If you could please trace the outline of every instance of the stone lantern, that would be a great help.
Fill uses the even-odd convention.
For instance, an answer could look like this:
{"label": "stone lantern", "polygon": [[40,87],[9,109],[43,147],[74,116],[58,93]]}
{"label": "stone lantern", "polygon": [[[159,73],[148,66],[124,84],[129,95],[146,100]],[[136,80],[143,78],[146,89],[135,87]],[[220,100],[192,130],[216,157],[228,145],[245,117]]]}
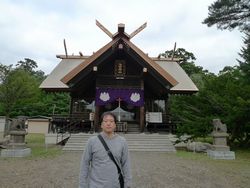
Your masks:
{"label": "stone lantern", "polygon": [[213,144],[210,150],[207,151],[208,156],[214,159],[235,159],[235,153],[232,151],[230,151],[230,147],[227,144],[227,140],[228,136],[226,124],[221,123],[221,120],[219,119],[213,119],[213,126],[214,126],[212,134],[211,134],[213,138]]}
{"label": "stone lantern", "polygon": [[25,141],[25,136],[28,134],[25,129],[25,120],[23,119],[11,119],[10,127],[9,132],[10,136],[10,140],[8,144],[6,145],[6,149],[3,149],[1,152],[1,156],[4,157],[22,157],[29,156],[31,153],[31,149],[29,148],[27,148]]}

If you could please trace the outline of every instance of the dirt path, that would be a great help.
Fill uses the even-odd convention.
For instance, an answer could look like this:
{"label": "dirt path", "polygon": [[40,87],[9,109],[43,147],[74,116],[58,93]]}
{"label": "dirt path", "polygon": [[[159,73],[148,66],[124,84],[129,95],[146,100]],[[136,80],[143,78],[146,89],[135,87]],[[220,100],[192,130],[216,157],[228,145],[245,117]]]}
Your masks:
{"label": "dirt path", "polygon": [[[131,152],[133,183],[133,187],[140,188],[213,188],[223,188],[248,187],[250,184],[250,160],[243,164],[236,161],[224,161],[208,159],[200,160],[202,159],[196,160],[188,158],[177,157],[176,154],[158,153],[151,153]],[[65,153],[53,158],[19,159],[6,159],[0,158],[0,187],[3,188],[57,188],[71,188],[78,187],[78,178],[81,153]]]}

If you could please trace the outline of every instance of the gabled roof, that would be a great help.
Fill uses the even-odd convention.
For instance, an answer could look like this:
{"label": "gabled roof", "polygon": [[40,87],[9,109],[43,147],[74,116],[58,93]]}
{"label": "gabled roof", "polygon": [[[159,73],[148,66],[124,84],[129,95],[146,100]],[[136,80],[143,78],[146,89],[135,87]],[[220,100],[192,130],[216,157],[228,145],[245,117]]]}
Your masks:
{"label": "gabled roof", "polygon": [[152,69],[154,69],[163,77],[173,86],[177,85],[178,83],[178,81],[169,73],[167,69],[164,69],[160,66],[147,55],[131,42],[125,39],[123,39],[127,45],[131,48],[139,55],[140,55],[140,57],[144,59],[144,61],[148,63],[149,67],[150,65]]}
{"label": "gabled roof", "polygon": [[85,61],[81,63],[72,70],[67,73],[61,80],[64,84],[66,84],[73,78],[88,66],[99,57],[106,51],[114,45],[119,39],[118,38],[114,40],[113,40],[104,46],[96,52],[91,56],[85,60]]}
{"label": "gabled roof", "polygon": [[[67,59],[64,55],[60,55],[57,57],[62,59],[61,61],[42,83],[39,88],[49,91],[51,90],[56,91],[65,91],[69,90],[69,86],[64,83],[61,81],[63,77],[73,70],[80,66],[80,64],[86,61],[86,57],[76,56],[69,56]],[[162,59],[152,58],[148,57],[164,70],[168,70],[168,73],[179,83],[174,86],[175,87],[170,88],[171,93],[191,93],[196,92],[199,90],[198,89],[189,77],[176,61],[173,61],[169,59]]]}
{"label": "gabled roof", "polygon": [[39,87],[39,88],[44,89],[48,91],[50,90],[57,91],[65,91],[69,89],[69,88],[66,84],[61,81],[61,79],[71,71],[74,69],[83,62],[84,62],[86,58],[84,58],[84,59],[80,57],[76,58],[68,57],[67,59],[62,56],[58,56],[58,57],[63,59],[61,61],[54,69],[41,84]]}
{"label": "gabled roof", "polygon": [[67,84],[82,71],[84,71],[84,69],[90,65],[99,57],[103,54],[109,49],[116,45],[119,40],[119,43],[124,42],[127,46],[127,47],[132,49],[135,52],[147,63],[150,68],[154,70],[161,76],[169,83],[173,86],[177,85],[178,83],[175,78],[168,73],[168,70],[165,70],[160,66],[156,63],[143,52],[136,46],[131,42],[125,38],[123,37],[117,37],[110,42],[84,61],[76,67],[63,77],[61,81],[65,84]]}
{"label": "gabled roof", "polygon": [[169,70],[168,71],[178,82],[178,84],[171,88],[170,89],[171,92],[174,93],[189,93],[198,92],[198,88],[196,86],[190,78],[186,73],[176,61],[159,60],[155,61],[155,62],[165,70]]}
{"label": "gabled roof", "polygon": [[108,33],[111,38],[112,36],[112,41],[105,45],[92,55],[87,57],[77,56],[56,56],[62,59],[59,64],[44,81],[39,87],[46,90],[61,91],[66,91],[70,88],[69,84],[77,77],[88,68],[88,70],[92,70],[92,67],[96,61],[106,53],[111,50],[118,47],[120,43],[121,44],[125,44],[126,48],[133,52],[133,56],[134,55],[140,59],[138,60],[143,61],[143,65],[144,65],[153,73],[155,77],[159,78],[170,85],[170,90],[172,93],[193,92],[197,92],[198,90],[196,86],[177,62],[172,59],[165,59],[163,60],[159,59],[151,58],[130,41],[130,35],[124,32],[124,25],[118,25],[118,31],[115,35],[111,35],[104,27],[102,29]]}

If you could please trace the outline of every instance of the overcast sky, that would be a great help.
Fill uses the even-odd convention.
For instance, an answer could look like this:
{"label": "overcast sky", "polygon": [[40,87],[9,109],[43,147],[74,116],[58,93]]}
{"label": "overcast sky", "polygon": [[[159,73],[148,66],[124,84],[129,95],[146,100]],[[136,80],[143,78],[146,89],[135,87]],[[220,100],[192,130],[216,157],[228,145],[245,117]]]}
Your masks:
{"label": "overcast sky", "polygon": [[177,42],[177,48],[185,48],[188,52],[193,52],[197,59],[195,63],[212,72],[217,73],[227,65],[233,66],[237,64],[238,53],[242,45],[242,34],[237,31],[218,30],[215,26],[209,28],[201,22],[208,16],[208,6],[215,1],[213,0],[106,0],[37,0],[33,1],[29,0],[2,0],[0,3],[0,62],[3,64],[16,64],[16,62],[25,58],[30,58],[34,60],[38,63],[38,69],[43,71],[48,75],[61,60],[56,58],[56,54],[64,54],[63,39],[66,39],[68,54],[73,54],[78,55],[79,51],[86,55],[90,55],[106,44],[111,40],[106,34],[95,25],[96,19],[114,34],[117,30],[118,23],[125,23],[125,31],[129,34],[147,21],[147,27],[131,40],[133,43],[143,51],[153,57],[167,50],[171,50],[174,46],[174,42]]}

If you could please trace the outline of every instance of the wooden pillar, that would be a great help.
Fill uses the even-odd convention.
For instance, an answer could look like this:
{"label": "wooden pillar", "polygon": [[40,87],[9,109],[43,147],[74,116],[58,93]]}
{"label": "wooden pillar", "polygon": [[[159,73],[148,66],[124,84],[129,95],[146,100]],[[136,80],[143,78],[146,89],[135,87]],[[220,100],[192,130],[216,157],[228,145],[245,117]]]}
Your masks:
{"label": "wooden pillar", "polygon": [[70,102],[69,115],[72,115],[73,111],[73,109],[74,101],[72,96],[70,96]]}
{"label": "wooden pillar", "polygon": [[97,132],[99,131],[99,122],[100,110],[100,106],[97,106],[96,104],[95,109],[94,124],[94,131]]}
{"label": "wooden pillar", "polygon": [[136,108],[135,114],[136,118],[135,119],[136,123],[140,123],[140,110],[137,106]]}
{"label": "wooden pillar", "polygon": [[165,105],[164,103],[165,107],[164,106],[165,110],[165,113],[168,114],[169,114],[170,107],[169,109],[170,105],[169,100],[169,96],[166,96],[165,101],[164,99]]}
{"label": "wooden pillar", "polygon": [[[145,123],[144,118],[145,120],[145,110],[144,105],[142,106],[140,106],[140,111],[139,109],[140,113],[139,111],[140,119],[140,126],[141,132],[144,132]],[[142,88],[144,92],[144,81],[142,76],[141,83],[141,90]]]}
{"label": "wooden pillar", "polygon": [[169,96],[166,96],[165,101],[165,113],[167,118],[166,119],[167,123],[169,127],[169,132],[172,133],[174,132],[174,129],[172,120],[170,112],[170,105]]}
{"label": "wooden pillar", "polygon": [[141,106],[140,109],[140,128],[141,132],[144,132],[145,123],[144,118],[145,113],[144,112],[144,106]]}

